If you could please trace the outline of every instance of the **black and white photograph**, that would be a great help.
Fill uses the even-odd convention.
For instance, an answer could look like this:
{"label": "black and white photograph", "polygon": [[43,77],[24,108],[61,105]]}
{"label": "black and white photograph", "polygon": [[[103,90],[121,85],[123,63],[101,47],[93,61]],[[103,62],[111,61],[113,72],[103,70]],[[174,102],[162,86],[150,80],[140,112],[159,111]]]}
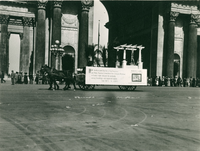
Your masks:
{"label": "black and white photograph", "polygon": [[200,0],[165,0],[64,0],[0,0],[0,134],[0,151],[200,151]]}

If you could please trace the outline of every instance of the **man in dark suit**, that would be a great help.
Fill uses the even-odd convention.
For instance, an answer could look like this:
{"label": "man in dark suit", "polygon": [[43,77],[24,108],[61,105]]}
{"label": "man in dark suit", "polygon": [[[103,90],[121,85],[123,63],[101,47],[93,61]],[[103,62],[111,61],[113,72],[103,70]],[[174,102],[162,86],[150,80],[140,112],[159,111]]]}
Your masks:
{"label": "man in dark suit", "polygon": [[15,74],[13,70],[12,69],[11,78],[12,85],[14,85],[15,81]]}

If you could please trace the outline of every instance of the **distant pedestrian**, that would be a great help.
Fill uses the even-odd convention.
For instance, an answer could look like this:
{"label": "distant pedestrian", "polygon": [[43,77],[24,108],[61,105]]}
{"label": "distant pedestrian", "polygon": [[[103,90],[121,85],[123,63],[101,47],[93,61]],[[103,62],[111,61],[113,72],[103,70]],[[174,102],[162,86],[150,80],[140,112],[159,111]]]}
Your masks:
{"label": "distant pedestrian", "polygon": [[23,72],[20,72],[20,76],[21,80],[20,79],[20,84],[23,84],[24,80],[23,82],[24,79],[23,74]]}
{"label": "distant pedestrian", "polygon": [[28,78],[27,73],[25,73],[24,78],[24,84],[28,84]]}
{"label": "distant pedestrian", "polygon": [[162,86],[165,86],[165,77],[163,75],[162,80]]}
{"label": "distant pedestrian", "polygon": [[16,72],[15,77],[15,82],[17,85],[18,81],[18,72]]}
{"label": "distant pedestrian", "polygon": [[168,76],[167,81],[167,86],[169,86],[170,88],[171,84],[171,80]]}
{"label": "distant pedestrian", "polygon": [[12,71],[11,76],[11,80],[13,86],[15,83],[15,74],[13,70]]}
{"label": "distant pedestrian", "polygon": [[196,83],[196,87],[199,87],[200,85],[200,80],[197,76]]}
{"label": "distant pedestrian", "polygon": [[33,74],[30,73],[29,76],[29,80],[30,84],[33,84],[33,79],[34,81]]}
{"label": "distant pedestrian", "polygon": [[183,80],[183,87],[186,87],[187,85],[187,79],[185,77]]}
{"label": "distant pedestrian", "polygon": [[162,86],[162,81],[160,75],[159,78],[159,84],[157,85]]}
{"label": "distant pedestrian", "polygon": [[4,71],[2,71],[1,76],[1,83],[6,82],[4,79]]}
{"label": "distant pedestrian", "polygon": [[196,87],[196,79],[194,77],[192,80],[192,87]]}
{"label": "distant pedestrian", "polygon": [[188,77],[186,80],[186,87],[190,87],[190,79]]}
{"label": "distant pedestrian", "polygon": [[39,71],[37,71],[35,81],[37,85],[39,82]]}
{"label": "distant pedestrian", "polygon": [[193,79],[194,78],[190,77],[189,82],[189,86],[192,87],[192,83]]}
{"label": "distant pedestrian", "polygon": [[18,83],[21,84],[22,84],[22,74],[23,73],[19,72],[18,77]]}

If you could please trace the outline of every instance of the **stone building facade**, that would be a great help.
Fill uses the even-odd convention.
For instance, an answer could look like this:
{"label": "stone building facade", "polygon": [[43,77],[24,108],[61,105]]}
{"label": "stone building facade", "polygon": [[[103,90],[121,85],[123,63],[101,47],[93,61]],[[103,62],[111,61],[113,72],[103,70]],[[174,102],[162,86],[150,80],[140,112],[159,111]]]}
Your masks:
{"label": "stone building facade", "polygon": [[75,70],[79,67],[84,67],[87,63],[85,55],[86,54],[85,50],[88,44],[92,44],[93,38],[93,3],[90,1],[54,1],[42,0],[40,1],[1,1],[0,4],[0,50],[0,70],[8,74],[9,72],[9,38],[11,34],[19,34],[20,40],[20,54],[19,71],[35,74],[39,69],[40,71],[42,65],[46,64],[50,66],[55,67],[55,56],[51,54],[50,50],[52,45],[55,45],[55,41],[58,40],[60,45],[64,48],[64,53],[62,57],[63,67],[68,70],[71,69]]}
{"label": "stone building facade", "polygon": [[[121,44],[134,44],[142,45],[146,48],[142,50],[143,67],[148,70],[148,77],[162,76],[175,77],[173,76],[188,77],[200,77],[200,19],[200,11],[198,2],[194,1],[155,1],[103,1],[102,2],[107,9],[109,14],[109,22],[105,25],[109,30],[109,66],[115,66],[116,51],[111,48]],[[111,4],[115,2],[115,6]],[[137,54],[138,49],[135,53]]]}
{"label": "stone building facade", "polygon": [[[141,45],[145,47],[142,51],[143,68],[148,69],[148,77],[161,76],[166,76],[170,77],[179,76],[183,78],[188,77],[200,77],[200,11],[198,2],[194,1],[114,1],[100,0],[108,11],[109,21],[105,26],[109,29],[108,54],[108,67],[114,67],[116,60],[116,51],[113,47],[123,44]],[[41,65],[46,64],[54,67],[55,59],[50,52],[50,47],[55,44],[55,40],[59,40],[67,55],[62,58],[68,60],[62,65],[67,68],[75,67],[75,69],[84,67],[87,64],[86,49],[87,44],[92,44],[93,14],[93,3],[88,0],[82,1],[23,1],[1,1],[0,4],[1,41],[0,46],[0,56],[1,60],[0,65],[1,70],[8,71],[8,56],[9,50],[8,45],[9,35],[13,33],[18,33],[21,39],[20,70],[24,72],[35,72],[40,69]],[[127,53],[127,63],[130,63],[131,53]],[[138,59],[136,49],[134,59],[136,64]],[[122,54],[119,52],[119,60],[122,59]]]}

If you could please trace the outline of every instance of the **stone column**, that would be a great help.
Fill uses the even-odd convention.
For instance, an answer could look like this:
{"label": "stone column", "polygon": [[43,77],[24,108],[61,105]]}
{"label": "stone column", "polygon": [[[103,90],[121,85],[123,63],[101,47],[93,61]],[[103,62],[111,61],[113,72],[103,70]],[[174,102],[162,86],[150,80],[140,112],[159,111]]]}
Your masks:
{"label": "stone column", "polygon": [[86,66],[87,65],[87,61],[86,50],[88,46],[88,15],[89,9],[91,5],[90,3],[86,3],[88,2],[84,0],[81,1],[82,4],[82,8],[81,13],[79,19],[80,19],[79,36],[79,41],[78,58],[78,68],[82,68]]}
{"label": "stone column", "polygon": [[22,58],[20,58],[20,63],[22,63],[20,67],[21,67],[20,72],[22,71],[23,73],[27,72],[25,73],[29,73],[29,63],[30,57],[29,59],[30,53],[30,27],[32,24],[32,19],[33,18],[23,17],[23,39],[22,52],[21,50],[22,56],[21,54]]}
{"label": "stone column", "polygon": [[[7,45],[8,41],[7,39],[8,26],[9,16],[5,15],[0,15],[1,30],[1,34],[0,49],[0,71],[8,72],[6,71],[8,71],[8,59],[7,61],[8,57],[7,49],[8,43]],[[5,73],[7,74],[9,73]]]}
{"label": "stone column", "polygon": [[23,68],[23,33],[21,33],[19,34],[20,40],[20,59],[19,72],[21,72]]}
{"label": "stone column", "polygon": [[45,39],[45,64],[48,65],[49,53],[49,18],[46,18],[46,29],[45,27],[46,31],[45,31],[46,33],[45,36],[46,34]]}
{"label": "stone column", "polygon": [[196,69],[197,53],[197,30],[196,28],[197,26],[195,22],[196,16],[192,14],[191,17],[189,26],[188,37],[188,41],[187,58],[187,65],[186,72],[187,78],[193,77],[191,78],[196,78],[196,73],[197,67]]}
{"label": "stone column", "polygon": [[166,76],[170,78],[173,78],[174,74],[174,35],[175,21],[179,14],[180,13],[174,12],[170,12],[170,16],[168,25],[168,29],[167,44],[167,61]]}
{"label": "stone column", "polygon": [[36,73],[35,66],[35,59],[36,45],[36,25],[37,27],[36,23],[37,25],[36,20],[37,19],[33,18],[33,46],[32,59],[32,70],[31,74],[35,75],[33,74]]}
{"label": "stone column", "polygon": [[163,13],[164,7],[162,3],[160,3],[159,6],[158,22],[158,31],[157,46],[157,59],[156,63],[157,61],[156,66],[156,75],[162,77],[163,75],[163,64],[164,48],[164,20]]}
{"label": "stone column", "polygon": [[[61,43],[61,11],[62,1],[54,1],[53,4],[53,20],[52,27],[53,25],[52,30],[52,45],[55,45],[55,41],[58,40],[59,40],[59,46]],[[56,59],[54,55],[52,55],[51,59],[52,63],[52,67],[55,68],[58,68],[56,67],[55,67],[55,63]]]}
{"label": "stone column", "polygon": [[41,69],[41,66],[45,64],[45,25],[46,13],[45,9],[46,5],[46,1],[45,3],[39,2],[38,3],[37,19],[36,34],[36,41],[35,58],[35,72],[36,72]]}
{"label": "stone column", "polygon": [[32,18],[32,27],[30,29],[29,44],[30,42],[29,49],[29,73],[27,74],[33,74],[33,61],[34,47],[34,28],[35,24],[34,21],[35,23],[35,18]]}
{"label": "stone column", "polygon": [[5,73],[8,74],[9,72],[9,64],[10,66],[9,59],[9,41],[11,33],[9,31],[7,34],[7,48],[6,52],[7,56],[7,59],[6,64],[7,62],[6,67],[7,67]]}

